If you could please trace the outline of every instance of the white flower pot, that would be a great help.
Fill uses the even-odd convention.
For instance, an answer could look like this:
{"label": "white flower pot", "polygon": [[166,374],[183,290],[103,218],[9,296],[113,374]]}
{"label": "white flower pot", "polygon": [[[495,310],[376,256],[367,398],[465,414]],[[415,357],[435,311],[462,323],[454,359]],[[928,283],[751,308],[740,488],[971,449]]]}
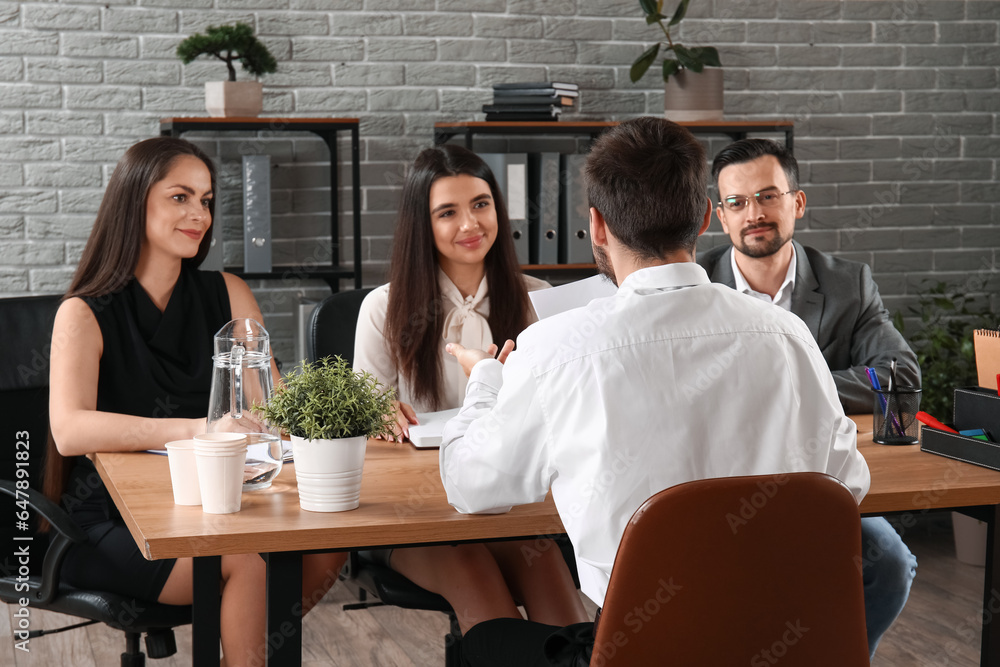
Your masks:
{"label": "white flower pot", "polygon": [[686,122],[710,120],[723,120],[723,69],[714,67],[705,67],[701,73],[696,73],[686,69],[680,70],[665,83],[664,94],[664,102],[665,118],[675,122]]}
{"label": "white flower pot", "polygon": [[256,117],[262,112],[262,83],[255,81],[243,81],[239,82],[221,81],[205,82],[205,91],[206,109],[211,117]]}
{"label": "white flower pot", "polygon": [[291,439],[293,449],[294,465],[301,509],[310,511],[327,512],[352,510],[359,506],[362,475],[367,438],[363,436],[353,438],[326,440],[308,440],[292,435]]}

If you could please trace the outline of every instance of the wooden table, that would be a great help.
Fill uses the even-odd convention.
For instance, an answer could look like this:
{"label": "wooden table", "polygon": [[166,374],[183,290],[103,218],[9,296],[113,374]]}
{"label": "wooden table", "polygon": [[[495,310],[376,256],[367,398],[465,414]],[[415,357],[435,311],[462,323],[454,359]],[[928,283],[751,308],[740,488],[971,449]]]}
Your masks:
{"label": "wooden table", "polygon": [[[166,457],[140,453],[94,455],[96,466],[139,547],[148,558],[195,557],[195,615],[193,656],[195,666],[217,664],[219,596],[204,594],[218,587],[219,555],[260,552],[268,563],[268,636],[280,629],[285,639],[267,664],[298,664],[301,660],[301,619],[293,612],[300,600],[301,552],[316,549],[338,549],[460,542],[556,534],[564,531],[550,497],[542,503],[517,507],[503,515],[460,515],[447,504],[439,475],[437,450],[419,451],[409,445],[370,441],[366,457],[360,509],[348,512],[319,514],[299,510],[293,468],[286,465],[269,490],[244,494],[240,513],[228,515],[205,515],[199,507],[175,506],[172,500]],[[921,452],[918,446],[888,447],[871,443],[871,416],[857,416],[859,448],[871,469],[872,485],[860,508],[863,515],[898,513],[905,528],[908,516],[936,509],[961,509],[989,523],[985,584],[981,666],[1000,667],[1000,625],[989,622],[1000,611],[1000,593],[993,595],[994,577],[1000,574],[1000,551],[995,526],[1000,525],[1000,472]]]}

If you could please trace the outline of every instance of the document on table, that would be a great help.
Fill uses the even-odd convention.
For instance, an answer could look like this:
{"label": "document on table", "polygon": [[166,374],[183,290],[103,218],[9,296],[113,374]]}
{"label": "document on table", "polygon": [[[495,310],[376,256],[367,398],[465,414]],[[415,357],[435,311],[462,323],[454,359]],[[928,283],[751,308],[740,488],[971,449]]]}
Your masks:
{"label": "document on table", "polygon": [[415,448],[431,448],[440,447],[445,423],[458,414],[459,408],[427,413],[417,413],[418,425],[410,425],[409,430],[409,439]]}
{"label": "document on table", "polygon": [[597,275],[585,279],[546,289],[533,291],[528,293],[530,299],[539,318],[543,319],[562,312],[587,305],[592,300],[614,295],[617,291],[617,287],[609,280],[602,275]]}

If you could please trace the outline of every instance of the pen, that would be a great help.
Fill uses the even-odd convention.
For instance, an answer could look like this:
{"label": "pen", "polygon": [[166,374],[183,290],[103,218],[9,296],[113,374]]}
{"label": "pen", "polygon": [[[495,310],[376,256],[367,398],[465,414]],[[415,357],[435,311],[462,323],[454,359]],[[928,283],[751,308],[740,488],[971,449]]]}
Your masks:
{"label": "pen", "polygon": [[[903,435],[904,432],[895,415],[890,413],[888,409],[888,403],[886,397],[883,393],[879,393],[880,405],[882,409],[884,418],[887,422],[891,421],[896,430],[898,435]],[[866,371],[873,389],[878,392],[882,391],[881,385],[875,370],[867,366]],[[886,435],[888,435],[888,430],[889,426],[886,426]],[[890,375],[890,382],[892,382],[892,378]]]}
{"label": "pen", "polygon": [[915,414],[917,420],[930,427],[947,432],[955,434],[959,434],[959,432],[952,428],[947,426],[939,421],[929,414],[923,411],[920,411]]}
{"label": "pen", "polygon": [[[872,387],[876,391],[881,391],[881,387],[880,382],[874,369],[869,367],[865,369],[868,376]],[[879,394],[880,402],[883,412],[885,412],[887,408],[886,398],[883,394]]]}

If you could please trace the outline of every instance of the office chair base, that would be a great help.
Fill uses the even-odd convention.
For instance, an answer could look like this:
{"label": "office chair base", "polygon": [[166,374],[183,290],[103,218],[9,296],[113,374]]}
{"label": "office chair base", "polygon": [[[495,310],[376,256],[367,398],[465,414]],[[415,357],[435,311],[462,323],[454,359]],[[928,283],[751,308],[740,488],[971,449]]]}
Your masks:
{"label": "office chair base", "polygon": [[145,656],[141,650],[139,642],[141,635],[140,633],[126,632],[126,648],[125,652],[121,654],[120,663],[121,667],[145,667]]}
{"label": "office chair base", "polygon": [[145,640],[146,652],[151,659],[159,659],[168,657],[174,655],[177,651],[175,636],[173,630],[169,629],[162,630],[151,630],[146,633]]}

